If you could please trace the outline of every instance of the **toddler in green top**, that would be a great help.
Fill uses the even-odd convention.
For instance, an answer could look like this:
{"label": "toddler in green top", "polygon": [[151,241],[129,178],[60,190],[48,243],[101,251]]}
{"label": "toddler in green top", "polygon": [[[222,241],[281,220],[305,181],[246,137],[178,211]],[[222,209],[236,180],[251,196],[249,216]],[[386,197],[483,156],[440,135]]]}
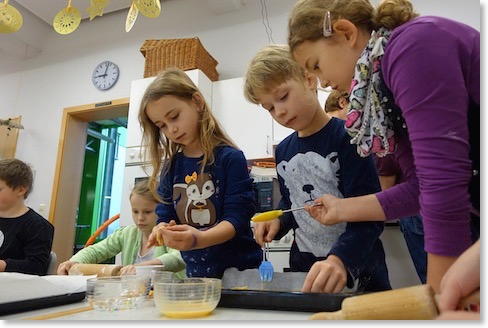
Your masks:
{"label": "toddler in green top", "polygon": [[150,248],[145,247],[152,230],[156,223],[158,217],[155,213],[155,209],[158,202],[153,195],[148,186],[148,180],[143,180],[135,185],[129,197],[134,225],[125,226],[116,230],[105,239],[95,244],[81,250],[74,255],[67,261],[60,264],[58,268],[57,273],[61,275],[66,275],[74,264],[79,263],[100,263],[122,252],[122,265],[121,274],[126,274],[135,273],[135,266],[152,265],[164,265],[164,270],[175,272],[176,276],[182,278],[186,276],[185,270],[186,266],[179,251],[165,246],[157,246]]}

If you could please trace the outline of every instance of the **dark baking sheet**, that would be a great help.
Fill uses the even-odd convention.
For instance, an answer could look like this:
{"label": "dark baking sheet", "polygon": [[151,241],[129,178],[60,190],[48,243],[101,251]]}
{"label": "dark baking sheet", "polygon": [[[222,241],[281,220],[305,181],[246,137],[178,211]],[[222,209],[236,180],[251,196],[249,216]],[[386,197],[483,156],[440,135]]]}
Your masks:
{"label": "dark baking sheet", "polygon": [[218,307],[233,308],[255,309],[274,310],[287,311],[308,312],[336,311],[341,309],[342,300],[355,294],[338,293],[340,294],[316,293],[284,292],[253,290],[242,290],[222,289],[221,298]]}
{"label": "dark baking sheet", "polygon": [[0,315],[4,315],[30,311],[51,307],[59,306],[73,303],[81,301],[85,299],[85,292],[81,292],[79,293],[74,293],[52,296],[42,298],[32,299],[0,304]]}

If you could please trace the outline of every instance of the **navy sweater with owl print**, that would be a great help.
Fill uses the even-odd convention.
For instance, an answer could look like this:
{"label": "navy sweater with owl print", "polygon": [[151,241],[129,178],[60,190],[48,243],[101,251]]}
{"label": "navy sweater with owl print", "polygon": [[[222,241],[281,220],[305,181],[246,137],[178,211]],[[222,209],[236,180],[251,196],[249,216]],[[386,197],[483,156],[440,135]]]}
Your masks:
{"label": "navy sweater with owl print", "polygon": [[250,178],[246,160],[242,151],[228,146],[215,148],[215,162],[207,167],[202,175],[199,163],[203,158],[189,158],[180,153],[173,158],[169,172],[161,178],[160,185],[158,190],[159,194],[165,202],[157,205],[156,210],[158,217],[158,222],[169,222],[174,219],[178,224],[188,224],[200,230],[205,230],[213,227],[223,221],[228,221],[234,226],[236,233],[232,239],[226,242],[206,248],[187,251],[180,251],[187,267],[187,276],[192,277],[212,277],[221,278],[225,270],[230,267],[235,267],[240,270],[257,268],[261,261],[261,248],[254,240],[249,221],[256,211],[256,206],[251,178]]}
{"label": "navy sweater with owl print", "polygon": [[[278,206],[282,209],[300,207],[324,194],[330,194],[340,198],[370,194],[380,190],[380,185],[372,157],[362,158],[357,154],[356,147],[350,144],[350,138],[344,128],[344,121],[333,118],[320,130],[309,137],[301,137],[295,132],[282,141],[276,148],[277,173],[282,197]],[[305,211],[296,211],[280,216],[281,228],[275,238],[281,237],[293,228],[294,240],[290,254],[290,270],[307,272],[316,261],[323,260],[333,253],[340,258],[348,272],[348,287],[366,291],[373,291],[391,289],[388,276],[383,246],[379,237],[384,228],[384,222],[371,222],[341,223],[331,226],[322,225]]]}

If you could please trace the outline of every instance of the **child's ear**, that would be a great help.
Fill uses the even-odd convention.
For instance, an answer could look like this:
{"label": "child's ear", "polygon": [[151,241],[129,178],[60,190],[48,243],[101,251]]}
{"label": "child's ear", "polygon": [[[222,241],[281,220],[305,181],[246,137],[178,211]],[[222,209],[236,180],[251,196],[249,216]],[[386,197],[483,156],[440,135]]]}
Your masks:
{"label": "child's ear", "polygon": [[305,73],[305,77],[308,84],[311,90],[316,90],[318,85],[318,80],[317,76],[307,71]]}
{"label": "child's ear", "polygon": [[24,186],[20,186],[15,188],[15,191],[19,197],[24,197],[27,192],[28,192],[28,188],[27,188]]}
{"label": "child's ear", "polygon": [[192,101],[193,103],[196,107],[197,111],[201,111],[204,109],[204,105],[205,101],[203,97],[199,92],[195,92],[192,97]]}
{"label": "child's ear", "polygon": [[350,21],[346,19],[338,19],[333,25],[333,30],[336,35],[343,36],[348,42],[352,42],[352,44],[355,44],[356,40],[358,39],[358,35],[359,31],[356,25],[354,24]]}

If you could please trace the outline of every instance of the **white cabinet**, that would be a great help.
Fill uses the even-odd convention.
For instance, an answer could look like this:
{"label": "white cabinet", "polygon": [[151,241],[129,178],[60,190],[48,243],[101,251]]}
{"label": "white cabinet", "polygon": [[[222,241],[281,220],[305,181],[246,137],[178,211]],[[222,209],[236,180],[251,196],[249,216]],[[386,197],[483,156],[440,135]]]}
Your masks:
{"label": "white cabinet", "polygon": [[213,82],[212,111],[228,134],[244,153],[247,159],[252,159],[272,157],[272,143],[273,139],[272,130],[272,118],[268,112],[259,106],[248,102],[244,97],[243,90],[243,77]]}
{"label": "white cabinet", "polygon": [[131,87],[129,107],[128,116],[126,148],[134,147],[138,147],[141,145],[142,135],[142,131],[138,119],[138,114],[141,101],[143,96],[146,89],[149,85],[156,77],[151,77],[149,78],[141,79],[132,81]]}

